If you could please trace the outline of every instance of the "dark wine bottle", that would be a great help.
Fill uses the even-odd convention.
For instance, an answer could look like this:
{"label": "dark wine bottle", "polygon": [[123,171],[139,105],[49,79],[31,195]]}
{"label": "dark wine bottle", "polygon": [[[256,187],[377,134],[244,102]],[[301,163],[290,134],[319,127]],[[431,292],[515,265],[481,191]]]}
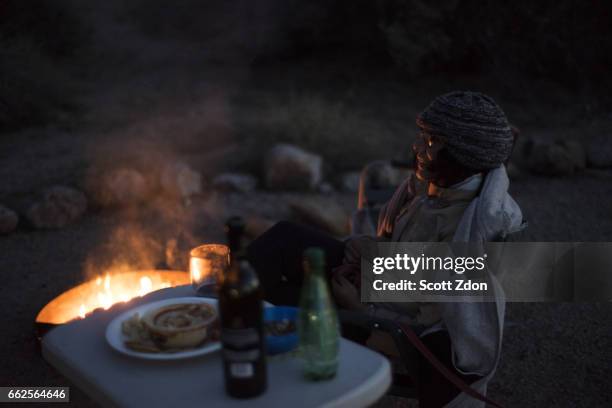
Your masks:
{"label": "dark wine bottle", "polygon": [[219,304],[221,328],[222,355],[223,359],[226,391],[230,395],[237,398],[248,398],[257,396],[264,392],[267,386],[267,374],[264,343],[265,339],[263,321],[263,293],[255,271],[246,259],[245,253],[242,247],[242,237],[245,225],[243,220],[239,217],[231,217],[226,224],[226,229],[228,244],[230,251],[230,261],[228,269],[222,280],[219,289]]}

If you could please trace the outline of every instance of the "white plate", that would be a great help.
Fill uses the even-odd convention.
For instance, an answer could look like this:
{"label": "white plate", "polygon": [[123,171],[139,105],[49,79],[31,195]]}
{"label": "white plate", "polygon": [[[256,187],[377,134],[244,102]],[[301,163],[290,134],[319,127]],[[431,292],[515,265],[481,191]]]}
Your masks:
{"label": "white plate", "polygon": [[178,352],[166,353],[149,353],[136,351],[129,348],[125,345],[125,338],[120,327],[124,321],[130,318],[137,312],[141,317],[150,310],[166,306],[178,304],[203,303],[207,303],[211,305],[218,311],[217,304],[217,299],[197,297],[184,297],[182,298],[174,298],[145,304],[134,308],[118,316],[109,323],[106,330],[106,340],[112,348],[123,354],[134,357],[152,360],[172,360],[190,358],[214,352],[221,348],[220,342],[210,342],[198,348]]}

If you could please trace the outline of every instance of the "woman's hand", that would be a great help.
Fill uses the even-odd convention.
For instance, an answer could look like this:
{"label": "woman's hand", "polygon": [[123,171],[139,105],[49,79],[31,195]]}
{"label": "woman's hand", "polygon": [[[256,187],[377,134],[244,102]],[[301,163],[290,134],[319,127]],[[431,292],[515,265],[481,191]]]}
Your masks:
{"label": "woman's hand", "polygon": [[362,235],[364,236],[358,236],[350,239],[346,242],[344,258],[343,262],[346,264],[361,264],[361,258],[364,254],[366,248],[376,242],[376,238],[368,236]]}
{"label": "woman's hand", "polygon": [[339,305],[350,310],[361,310],[366,307],[361,303],[359,292],[355,286],[343,276],[343,272],[342,269],[347,268],[354,268],[354,265],[346,265],[346,264],[339,267],[335,270],[331,281],[334,298]]}

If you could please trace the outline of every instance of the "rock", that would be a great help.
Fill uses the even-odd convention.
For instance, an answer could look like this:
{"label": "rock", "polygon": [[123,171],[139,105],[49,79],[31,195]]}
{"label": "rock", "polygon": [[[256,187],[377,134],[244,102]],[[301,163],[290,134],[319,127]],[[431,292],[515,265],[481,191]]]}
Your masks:
{"label": "rock", "polygon": [[570,157],[575,169],[581,170],[585,168],[587,160],[586,151],[582,143],[576,140],[570,139],[566,139],[562,140],[558,140],[556,143],[561,146],[566,150]]}
{"label": "rock", "polygon": [[87,200],[84,194],[80,191],[70,187],[62,186],[54,186],[44,191],[41,201],[34,203],[27,211],[27,219],[31,222],[34,227],[43,229],[64,227],[78,219],[84,214],[87,208]]}
{"label": "rock", "polygon": [[379,189],[383,190],[390,189],[394,189],[402,183],[414,170],[403,168],[398,168],[393,166],[390,161],[381,161],[370,162],[364,169],[364,180],[365,186],[369,189]]}
{"label": "rock", "polygon": [[414,175],[414,171],[413,169],[405,168],[400,168],[394,167],[395,178],[394,182],[394,186],[398,186],[405,181],[408,177],[412,177]]}
{"label": "rock", "polygon": [[96,174],[90,177],[88,184],[88,191],[96,204],[104,207],[113,206],[127,206],[142,203],[150,196],[152,188],[146,178],[139,171],[129,168],[119,168]]}
{"label": "rock", "polygon": [[364,170],[364,182],[367,187],[373,189],[388,189],[397,186],[396,181],[397,177],[394,169],[388,161],[376,161],[368,164]]}
{"label": "rock", "polygon": [[0,235],[6,234],[10,233],[15,230],[18,224],[19,220],[18,216],[16,212],[4,206],[0,205]]}
{"label": "rock", "polygon": [[212,182],[213,187],[219,190],[225,191],[247,193],[255,190],[257,184],[257,180],[253,175],[242,173],[222,173],[214,178]]}
{"label": "rock", "polygon": [[587,152],[587,161],[590,167],[601,168],[608,168],[612,167],[612,138],[601,135],[600,136],[590,141]]}
{"label": "rock", "polygon": [[349,193],[355,193],[359,191],[360,177],[361,172],[347,172],[342,175],[340,181],[340,187],[342,191]]}
{"label": "rock", "polygon": [[533,143],[528,151],[527,164],[528,169],[535,173],[554,176],[570,175],[574,170],[574,162],[568,150],[559,144],[546,142],[540,142],[538,143]]}
{"label": "rock", "polygon": [[317,188],[318,192],[324,195],[329,195],[333,193],[334,192],[334,188],[333,187],[330,183],[326,182],[322,182],[324,183],[319,184]]}
{"label": "rock", "polygon": [[251,215],[253,216],[245,216],[246,225],[245,230],[246,235],[251,238],[255,238],[259,236],[273,226],[276,222],[267,218]]}
{"label": "rock", "polygon": [[314,190],[321,181],[322,175],[322,165],[323,161],[321,157],[315,154],[306,151],[296,146],[287,144],[280,144],[273,147],[266,156],[264,163],[264,173],[266,186],[271,189],[282,190]]}
{"label": "rock", "polygon": [[349,217],[345,210],[333,200],[326,198],[315,196],[307,196],[289,200],[289,207],[297,219],[303,222],[320,228],[336,236],[345,236],[350,233],[349,224]]}
{"label": "rock", "polygon": [[185,199],[197,194],[200,194],[202,190],[202,182],[200,173],[194,170],[188,165],[182,162],[176,162],[165,166],[161,173],[160,184],[164,192],[175,197],[185,198]]}

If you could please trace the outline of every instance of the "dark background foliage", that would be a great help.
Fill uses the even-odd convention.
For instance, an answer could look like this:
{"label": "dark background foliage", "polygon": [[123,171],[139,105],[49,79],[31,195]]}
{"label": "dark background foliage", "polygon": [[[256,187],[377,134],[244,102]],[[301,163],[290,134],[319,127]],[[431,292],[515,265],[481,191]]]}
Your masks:
{"label": "dark background foliage", "polygon": [[70,65],[72,60],[85,50],[90,41],[89,30],[66,1],[30,0],[3,0],[0,4],[0,128],[4,131],[43,124],[60,120],[63,113],[78,110],[76,99],[78,92],[78,88],[72,76],[75,69]]}
{"label": "dark background foliage", "polygon": [[[140,0],[126,3],[114,18],[129,20],[147,35],[157,38],[169,38],[217,46],[207,56],[213,60],[222,52],[231,52],[248,60],[252,68],[266,70],[270,65],[291,64],[306,61],[345,72],[345,79],[350,82],[384,72],[406,81],[427,77],[450,77],[460,75],[491,77],[505,93],[517,92],[515,84],[545,81],[588,100],[593,109],[601,109],[609,99],[610,85],[608,74],[612,65],[611,3],[604,1],[547,0],[535,2],[512,2],[465,0],[444,0],[434,3],[421,0],[360,0],[352,1],[332,0],[290,1],[270,0],[254,2],[236,1],[223,2]],[[0,6],[0,72],[2,107],[0,122],[4,130],[57,119],[57,112],[75,109],[75,71],[89,69],[82,59],[95,51],[89,25],[77,12],[85,6],[69,0],[4,0]]]}

